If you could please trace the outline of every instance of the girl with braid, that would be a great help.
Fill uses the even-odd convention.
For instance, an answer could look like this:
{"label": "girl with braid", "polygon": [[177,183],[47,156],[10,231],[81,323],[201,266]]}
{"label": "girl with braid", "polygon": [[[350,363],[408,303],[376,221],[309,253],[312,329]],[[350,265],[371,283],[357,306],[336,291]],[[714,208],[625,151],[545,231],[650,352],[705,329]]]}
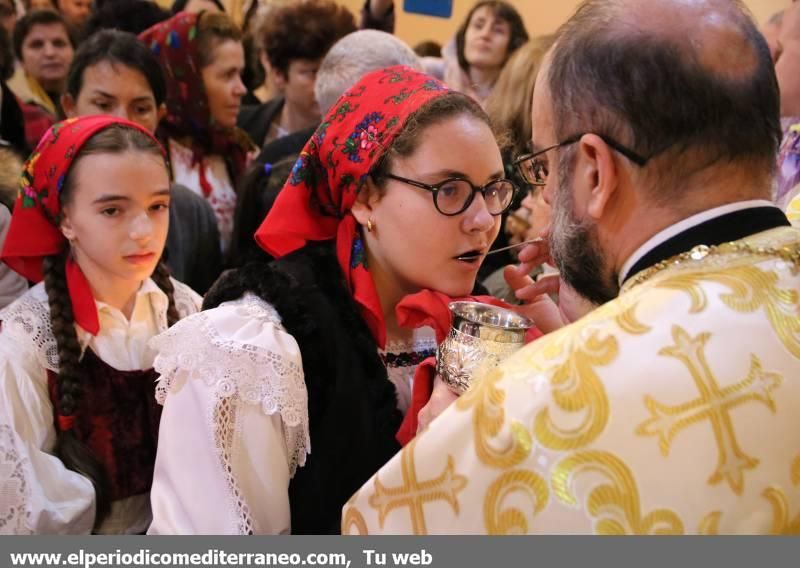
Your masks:
{"label": "girl with braid", "polygon": [[136,124],[108,116],[89,116],[63,121],[50,129],[26,164],[1,260],[27,279],[38,283],[0,314],[0,471],[12,473],[0,475],[0,533],[76,534],[81,533],[144,533],[151,519],[149,501],[160,416],[155,394],[154,354],[146,343],[182,317],[198,311],[200,296],[171,278],[161,259],[168,227],[170,182],[162,148],[149,132]]}

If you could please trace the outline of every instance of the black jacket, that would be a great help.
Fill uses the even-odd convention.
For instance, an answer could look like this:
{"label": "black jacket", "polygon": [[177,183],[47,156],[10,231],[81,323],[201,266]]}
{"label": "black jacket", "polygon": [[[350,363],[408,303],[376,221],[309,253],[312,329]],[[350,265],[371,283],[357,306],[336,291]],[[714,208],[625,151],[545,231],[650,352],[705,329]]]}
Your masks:
{"label": "black jacket", "polygon": [[284,102],[284,98],[279,96],[265,103],[257,105],[246,105],[241,108],[237,120],[237,126],[247,132],[251,139],[259,148],[263,146],[266,136],[273,121],[277,119],[282,109]]}
{"label": "black jacket", "polygon": [[291,155],[299,154],[319,126],[315,126],[308,129],[295,132],[269,142],[264,145],[256,160],[262,166],[267,163],[273,164]]}
{"label": "black jacket", "polygon": [[238,270],[226,272],[205,297],[204,310],[238,298],[248,291],[253,292],[276,308],[288,333],[294,337],[300,347],[309,402],[311,452],[304,467],[298,469],[289,486],[292,534],[334,534],[339,532],[342,506],[359,488],[400,449],[395,436],[403,417],[398,409],[395,389],[379,356],[377,346],[367,326],[360,316],[338,265],[332,244],[325,243],[309,245],[273,263],[253,262]]}
{"label": "black jacket", "polygon": [[0,81],[2,104],[0,107],[0,147],[8,146],[13,150],[22,158],[27,158],[30,151],[25,138],[25,124],[23,112],[14,94],[3,81]]}
{"label": "black jacket", "polygon": [[222,258],[217,221],[212,208],[205,199],[184,186],[173,183],[171,187],[170,221],[166,244],[166,263],[173,277],[189,286],[201,295],[205,293],[222,271]]}

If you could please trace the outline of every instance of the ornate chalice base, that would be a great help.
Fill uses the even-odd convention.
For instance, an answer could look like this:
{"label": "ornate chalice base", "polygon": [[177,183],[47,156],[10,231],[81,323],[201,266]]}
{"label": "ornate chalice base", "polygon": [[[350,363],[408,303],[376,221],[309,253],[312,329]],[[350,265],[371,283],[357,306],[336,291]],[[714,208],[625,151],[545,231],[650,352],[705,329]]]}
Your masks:
{"label": "ornate chalice base", "polygon": [[455,392],[460,395],[468,389],[472,377],[479,368],[492,368],[523,345],[525,332],[534,325],[531,321],[510,310],[476,302],[454,302],[448,305],[453,315],[453,323],[447,338],[438,348],[436,371],[445,383]]}
{"label": "ornate chalice base", "polygon": [[479,367],[485,366],[489,368],[496,366],[503,360],[521,347],[522,343],[496,341],[474,337],[451,328],[447,338],[439,347],[437,355],[436,371],[445,383],[457,394],[462,394],[469,388],[472,377]]}

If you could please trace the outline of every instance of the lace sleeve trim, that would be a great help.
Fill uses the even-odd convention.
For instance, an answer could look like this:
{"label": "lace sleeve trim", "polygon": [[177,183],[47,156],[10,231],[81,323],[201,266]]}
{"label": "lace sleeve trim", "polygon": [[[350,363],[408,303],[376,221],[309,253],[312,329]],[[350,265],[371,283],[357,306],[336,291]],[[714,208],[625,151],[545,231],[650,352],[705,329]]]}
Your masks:
{"label": "lace sleeve trim", "polygon": [[11,340],[20,346],[21,352],[34,353],[39,364],[47,370],[57,372],[59,367],[58,347],[51,325],[48,302],[43,287],[37,285],[0,312],[0,321],[2,321],[2,334],[3,340]]}
{"label": "lace sleeve trim", "polygon": [[[229,340],[222,336],[214,326],[207,312],[200,312],[180,322],[166,332],[151,340],[150,344],[158,353],[154,363],[155,370],[161,375],[156,391],[156,399],[163,405],[168,393],[186,380],[198,379],[214,389],[218,402],[227,398],[233,405],[238,398],[247,404],[258,405],[265,415],[279,414],[284,424],[284,437],[289,458],[290,471],[293,476],[297,467],[302,467],[310,450],[308,423],[308,404],[303,372],[299,361],[294,361],[283,354],[255,345]],[[250,321],[254,320],[273,325],[285,333],[276,310],[258,298],[248,297],[240,300],[223,304],[219,307],[235,306],[240,318]]]}
{"label": "lace sleeve trim", "polygon": [[202,297],[188,286],[174,279],[171,279],[173,284],[174,289],[173,296],[178,313],[181,319],[193,314],[199,312],[202,304]]}
{"label": "lace sleeve trim", "polygon": [[31,513],[29,509],[30,491],[26,476],[27,458],[21,455],[16,448],[14,431],[7,424],[1,424],[0,429],[0,534],[10,535],[33,534],[31,519]]}

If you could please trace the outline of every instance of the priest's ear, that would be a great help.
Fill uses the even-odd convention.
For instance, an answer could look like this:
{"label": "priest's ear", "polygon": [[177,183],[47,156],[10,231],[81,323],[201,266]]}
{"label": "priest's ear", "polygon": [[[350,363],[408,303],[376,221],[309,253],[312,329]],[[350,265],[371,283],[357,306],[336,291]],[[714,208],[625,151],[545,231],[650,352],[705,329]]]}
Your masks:
{"label": "priest's ear", "polygon": [[615,152],[605,141],[595,134],[586,134],[579,141],[577,145],[577,154],[573,171],[573,190],[581,209],[592,218],[597,220],[607,213],[607,209],[619,186],[620,176],[618,157]]}

